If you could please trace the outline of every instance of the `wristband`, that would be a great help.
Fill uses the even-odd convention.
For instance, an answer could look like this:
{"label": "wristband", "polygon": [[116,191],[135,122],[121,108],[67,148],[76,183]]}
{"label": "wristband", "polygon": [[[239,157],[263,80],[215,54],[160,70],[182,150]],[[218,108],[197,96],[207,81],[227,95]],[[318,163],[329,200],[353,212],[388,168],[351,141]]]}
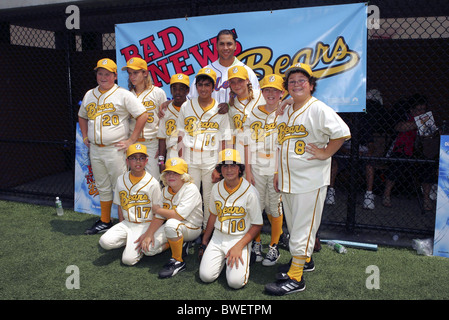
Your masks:
{"label": "wristband", "polygon": [[161,161],[164,161],[165,159],[165,157],[164,156],[160,156],[157,158]]}
{"label": "wristband", "polygon": [[83,140],[84,143],[88,138],[89,137],[85,137]]}

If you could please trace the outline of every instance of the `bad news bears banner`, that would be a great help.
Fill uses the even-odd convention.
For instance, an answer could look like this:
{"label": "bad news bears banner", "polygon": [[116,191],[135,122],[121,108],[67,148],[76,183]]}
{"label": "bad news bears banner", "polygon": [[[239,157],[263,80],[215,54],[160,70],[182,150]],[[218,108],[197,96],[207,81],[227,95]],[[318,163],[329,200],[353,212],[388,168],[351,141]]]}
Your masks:
{"label": "bad news bears banner", "polygon": [[155,85],[163,88],[170,99],[169,85],[170,77],[176,73],[183,73],[189,76],[191,83],[199,69],[218,59],[218,53],[215,45],[218,32],[223,29],[232,29],[238,35],[236,57],[253,69],[260,81],[267,74],[275,73],[282,75],[289,66],[298,62],[310,64],[315,74],[319,79],[315,96],[339,112],[361,112],[365,108],[366,90],[367,5],[363,3],[354,4],[257,12],[239,13],[143,22],[116,25],[116,57],[118,69],[118,84],[127,89],[128,73],[120,70],[131,57],[140,57],[147,61],[150,73]]}

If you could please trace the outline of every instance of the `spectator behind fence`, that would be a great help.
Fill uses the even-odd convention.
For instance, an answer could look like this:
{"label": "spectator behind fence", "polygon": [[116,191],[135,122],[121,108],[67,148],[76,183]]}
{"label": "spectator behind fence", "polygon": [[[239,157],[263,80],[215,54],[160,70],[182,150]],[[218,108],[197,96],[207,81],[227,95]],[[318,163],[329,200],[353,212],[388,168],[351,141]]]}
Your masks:
{"label": "spectator behind fence", "polygon": [[[380,92],[376,89],[368,90],[366,105],[366,112],[358,115],[356,120],[358,125],[359,139],[359,156],[374,156],[378,157],[384,155],[385,149],[386,132],[387,112],[383,105],[383,101]],[[333,157],[332,160],[330,185],[329,185],[325,202],[328,205],[334,205],[336,202],[335,181],[338,174],[348,167],[348,159],[340,157]],[[366,178],[367,190],[364,195],[363,208],[371,210],[375,208],[374,201],[373,185],[375,165],[371,160],[366,165]],[[336,154],[344,156],[349,156],[351,151],[351,140],[347,140]],[[346,117],[343,113],[342,117],[349,127],[353,130],[352,118]]]}
{"label": "spectator behind fence", "polygon": [[[436,158],[438,154],[438,143],[432,143],[434,147],[429,150],[424,150],[424,148],[417,148],[417,143],[424,139],[424,136],[420,136],[431,120],[425,113],[429,111],[428,106],[427,97],[417,94],[415,94],[407,100],[406,107],[408,109],[405,114],[398,113],[399,120],[393,129],[398,132],[396,137],[387,153],[387,157],[394,158],[410,159],[423,158]],[[416,176],[422,187],[423,199],[423,211],[431,211],[433,208],[433,204],[429,196],[432,184],[436,182],[437,176],[437,172],[435,167],[427,163],[414,165],[414,176]],[[392,207],[391,197],[391,193],[396,181],[404,172],[404,162],[392,162],[389,166],[386,172],[386,183],[382,203],[386,207]],[[434,133],[425,137],[436,141],[438,140],[437,133],[437,129],[433,125]],[[421,116],[421,121],[416,121],[415,117]],[[401,112],[401,107],[397,111]]]}

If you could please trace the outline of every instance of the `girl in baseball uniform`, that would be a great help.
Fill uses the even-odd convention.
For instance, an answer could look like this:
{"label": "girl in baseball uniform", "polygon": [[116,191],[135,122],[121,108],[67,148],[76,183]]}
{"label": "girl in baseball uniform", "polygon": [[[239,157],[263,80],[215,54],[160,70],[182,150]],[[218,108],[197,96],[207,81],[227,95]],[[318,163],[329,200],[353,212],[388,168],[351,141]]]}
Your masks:
{"label": "girl in baseball uniform", "polygon": [[190,85],[189,77],[181,73],[172,76],[170,82],[170,89],[173,99],[170,101],[164,116],[160,120],[157,137],[159,142],[159,168],[161,172],[165,169],[165,159],[168,159],[178,157],[177,144],[178,140],[177,121],[180,109],[182,105],[187,99],[186,97],[189,91],[189,83]]}
{"label": "girl in baseball uniform", "polygon": [[107,250],[115,249],[125,246],[122,256],[122,262],[127,265],[134,265],[140,260],[144,252],[140,249],[146,244],[142,236],[148,229],[152,222],[154,213],[152,208],[160,201],[161,193],[159,182],[146,171],[145,167],[148,160],[147,148],[143,144],[137,143],[132,145],[128,148],[126,161],[130,170],[118,178],[114,196],[114,202],[122,208],[120,217],[121,222],[115,225],[102,235],[99,241],[101,247]]}
{"label": "girl in baseball uniform", "polygon": [[[173,256],[159,273],[160,278],[172,277],[187,267],[183,259],[183,253],[187,253],[188,243],[194,240],[200,236],[202,229],[203,218],[202,199],[201,195],[188,172],[188,165],[183,159],[175,157],[167,160],[164,170],[161,175],[161,180],[165,186],[162,191],[162,196],[159,205],[154,207],[156,215],[149,229],[149,236],[157,239],[160,232],[160,227],[163,226],[162,240],[157,240],[160,244],[168,241]],[[151,240],[150,248],[156,242]]]}
{"label": "girl in baseball uniform", "polygon": [[232,288],[237,289],[241,288],[248,282],[250,260],[251,244],[252,240],[262,228],[263,222],[258,193],[254,186],[243,178],[244,166],[237,150],[231,149],[226,149],[220,152],[217,169],[224,178],[213,186],[209,207],[210,214],[205,232],[202,241],[202,246],[206,246],[199,268],[199,275],[201,280],[206,283],[213,282],[220,274],[226,263],[226,277],[228,285]]}
{"label": "girl in baseball uniform", "polygon": [[305,263],[310,263],[317,231],[319,227],[327,189],[330,179],[331,157],[343,144],[345,140],[350,139],[350,129],[334,110],[311,95],[316,90],[316,80],[309,65],[302,63],[296,63],[285,72],[284,85],[293,99],[293,103],[287,106],[277,120],[278,136],[278,160],[276,172],[274,176],[274,188],[281,192],[285,218],[290,235],[289,248],[293,260],[287,273],[280,273],[276,276],[278,281],[265,286],[265,292],[276,295],[282,295],[295,292],[303,291],[305,287],[303,272]]}
{"label": "girl in baseball uniform", "polygon": [[[280,201],[280,196],[273,187],[273,180],[275,172],[275,164],[277,145],[277,131],[276,124],[277,118],[276,111],[284,94],[283,79],[280,75],[272,74],[264,77],[261,83],[262,92],[266,104],[257,105],[251,110],[245,123],[244,128],[247,138],[245,146],[248,155],[245,159],[245,171],[246,179],[254,184],[260,195],[266,195],[266,197],[261,197],[260,206],[264,208],[271,225],[271,239],[268,253],[261,263],[265,266],[272,266],[277,262],[280,256],[278,245],[280,237],[283,233],[282,228],[283,220],[282,209]],[[260,240],[260,233],[255,241]],[[256,261],[259,261],[256,255]]]}
{"label": "girl in baseball uniform", "polygon": [[[214,181],[212,177],[218,158],[218,154],[220,150],[224,149],[226,141],[230,139],[229,121],[228,114],[218,114],[218,102],[212,98],[212,93],[216,79],[216,74],[212,69],[206,68],[202,68],[196,76],[196,84],[199,97],[187,101],[183,104],[180,110],[177,122],[178,134],[178,148],[180,156],[188,163],[189,169],[189,173],[193,178],[195,183],[200,191],[202,187],[203,202],[206,208],[210,198],[210,195]],[[203,228],[205,229],[209,214],[208,210],[204,210],[204,215]]]}
{"label": "girl in baseball uniform", "polygon": [[[134,57],[127,61],[127,65],[121,69],[123,70],[127,70],[129,76],[128,81],[130,91],[134,94],[146,109],[148,114],[148,118],[144,127],[139,136],[138,141],[146,146],[149,154],[149,160],[147,164],[147,171],[154,177],[159,180],[160,173],[157,159],[158,147],[159,142],[158,141],[157,136],[159,121],[158,113],[160,105],[167,100],[166,94],[161,88],[154,86],[148,70],[146,61],[138,57]],[[133,130],[135,126],[135,118],[130,118],[130,130]]]}
{"label": "girl in baseball uniform", "polygon": [[[84,97],[78,113],[79,124],[84,142],[89,149],[90,159],[95,182],[99,192],[101,211],[101,218],[95,222],[93,226],[85,231],[85,234],[95,234],[99,232],[104,232],[112,226],[111,215],[111,209],[113,201],[113,192],[118,177],[126,171],[125,153],[129,146],[136,142],[143,128],[148,117],[145,109],[132,93],[127,90],[117,86],[115,82],[117,78],[117,65],[110,59],[106,58],[98,61],[95,69],[98,86],[88,91]],[[135,120],[134,130],[130,131],[129,120],[132,116]]]}

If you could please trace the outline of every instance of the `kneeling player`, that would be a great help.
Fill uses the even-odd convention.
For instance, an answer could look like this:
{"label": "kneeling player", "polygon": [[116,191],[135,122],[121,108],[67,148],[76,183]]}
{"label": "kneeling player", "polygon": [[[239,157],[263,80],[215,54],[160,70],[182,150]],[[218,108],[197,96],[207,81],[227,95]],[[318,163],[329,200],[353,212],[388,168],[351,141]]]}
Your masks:
{"label": "kneeling player", "polygon": [[212,189],[209,207],[210,214],[205,232],[203,236],[202,245],[207,247],[202,258],[198,274],[203,282],[213,282],[220,274],[226,262],[226,274],[227,282],[230,287],[236,289],[242,288],[248,282],[251,247],[252,240],[262,228],[263,220],[257,191],[253,185],[243,178],[244,166],[241,162],[240,154],[235,149],[225,149],[219,153],[219,163],[215,169],[223,175],[223,180],[214,185]]}
{"label": "kneeling player", "polygon": [[148,161],[147,148],[143,145],[138,143],[130,146],[127,151],[127,156],[126,163],[131,170],[118,177],[114,197],[114,203],[121,206],[122,213],[119,217],[121,222],[113,226],[100,238],[99,243],[103,248],[107,250],[119,248],[125,246],[122,258],[122,262],[127,265],[134,265],[140,260],[143,254],[140,250],[136,250],[136,243],[140,246],[140,240],[142,235],[148,230],[153,218],[153,205],[158,203],[161,195],[160,184],[151,174],[145,171],[145,166]]}

